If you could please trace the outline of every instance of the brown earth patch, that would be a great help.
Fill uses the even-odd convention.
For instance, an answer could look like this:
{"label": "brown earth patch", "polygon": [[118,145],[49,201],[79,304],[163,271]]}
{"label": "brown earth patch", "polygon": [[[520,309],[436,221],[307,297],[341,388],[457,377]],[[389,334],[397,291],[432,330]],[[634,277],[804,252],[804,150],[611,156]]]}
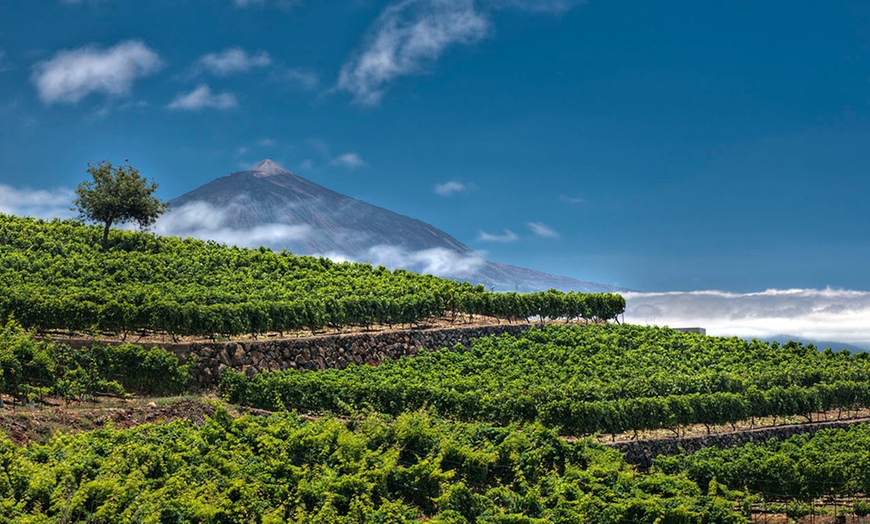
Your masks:
{"label": "brown earth patch", "polygon": [[[76,433],[104,428],[109,424],[120,430],[145,424],[158,424],[167,423],[177,420],[188,420],[198,425],[204,424],[206,418],[214,415],[216,410],[215,403],[204,398],[138,400],[130,401],[108,398],[101,398],[95,403],[83,403],[66,406],[61,403],[53,405],[42,405],[33,410],[19,406],[13,407],[8,404],[0,410],[0,430],[8,436],[12,442],[18,445],[25,445],[29,443],[44,443],[57,433]],[[227,407],[231,415],[236,416],[246,413],[259,414],[270,414],[267,411]]]}

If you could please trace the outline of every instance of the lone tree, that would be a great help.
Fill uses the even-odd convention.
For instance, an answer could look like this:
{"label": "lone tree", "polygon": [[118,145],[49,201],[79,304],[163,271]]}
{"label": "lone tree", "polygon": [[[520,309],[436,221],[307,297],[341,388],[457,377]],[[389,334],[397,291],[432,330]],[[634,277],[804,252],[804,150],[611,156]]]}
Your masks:
{"label": "lone tree", "polygon": [[138,223],[141,229],[145,229],[152,225],[167,208],[168,204],[153,195],[157,187],[157,183],[147,181],[125,159],[124,163],[116,167],[108,161],[89,163],[87,171],[91,174],[93,179],[82,182],[75,191],[77,198],[73,201],[75,210],[79,212],[79,218],[104,225],[102,248],[106,251],[108,244],[108,235],[111,225],[134,221]]}

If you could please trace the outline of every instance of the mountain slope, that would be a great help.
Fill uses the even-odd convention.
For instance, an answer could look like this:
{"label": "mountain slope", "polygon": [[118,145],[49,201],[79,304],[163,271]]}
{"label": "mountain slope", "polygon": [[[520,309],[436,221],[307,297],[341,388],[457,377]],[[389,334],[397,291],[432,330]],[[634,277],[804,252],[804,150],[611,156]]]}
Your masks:
{"label": "mountain slope", "polygon": [[170,212],[158,227],[162,233],[192,236],[248,245],[266,245],[275,249],[287,249],[295,253],[327,256],[396,267],[484,284],[497,290],[533,291],[551,288],[582,291],[614,291],[618,288],[486,261],[459,241],[432,225],[338,193],[296,175],[270,160],[265,160],[250,170],[238,172],[219,178],[170,201]]}

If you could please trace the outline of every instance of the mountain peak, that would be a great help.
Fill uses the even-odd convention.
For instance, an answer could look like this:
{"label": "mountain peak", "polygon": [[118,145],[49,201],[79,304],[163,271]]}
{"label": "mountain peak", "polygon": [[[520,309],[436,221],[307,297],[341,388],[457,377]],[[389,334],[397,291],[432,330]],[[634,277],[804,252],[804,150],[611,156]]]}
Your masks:
{"label": "mountain peak", "polygon": [[269,176],[285,174],[292,174],[290,171],[276,163],[270,159],[265,159],[250,170],[264,174],[262,175]]}

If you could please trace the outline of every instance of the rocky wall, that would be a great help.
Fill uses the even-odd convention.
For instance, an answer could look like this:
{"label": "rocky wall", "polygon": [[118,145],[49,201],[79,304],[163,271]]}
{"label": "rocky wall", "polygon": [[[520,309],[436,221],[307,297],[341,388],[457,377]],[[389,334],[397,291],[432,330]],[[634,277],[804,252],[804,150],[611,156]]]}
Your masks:
{"label": "rocky wall", "polygon": [[844,428],[857,423],[869,423],[870,419],[856,419],[850,420],[788,425],[754,429],[750,430],[690,437],[653,439],[610,443],[605,444],[622,452],[627,462],[635,465],[640,469],[647,470],[652,464],[652,459],[659,455],[671,456],[683,452],[692,453],[707,447],[714,447],[723,448],[744,445],[748,443],[760,444],[772,438],[783,440],[798,434],[813,434],[821,429]]}
{"label": "rocky wall", "polygon": [[502,324],[487,326],[473,326],[452,328],[345,334],[284,339],[214,343],[195,343],[163,346],[184,358],[191,357],[195,360],[192,379],[199,388],[206,389],[215,387],[221,372],[228,367],[241,371],[250,377],[257,373],[270,370],[300,369],[313,370],[332,368],[344,368],[351,363],[376,365],[388,358],[394,359],[404,356],[414,356],[421,348],[436,349],[460,344],[467,346],[471,339],[505,333],[517,335],[534,324]]}

